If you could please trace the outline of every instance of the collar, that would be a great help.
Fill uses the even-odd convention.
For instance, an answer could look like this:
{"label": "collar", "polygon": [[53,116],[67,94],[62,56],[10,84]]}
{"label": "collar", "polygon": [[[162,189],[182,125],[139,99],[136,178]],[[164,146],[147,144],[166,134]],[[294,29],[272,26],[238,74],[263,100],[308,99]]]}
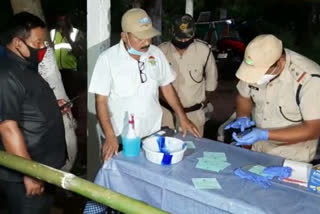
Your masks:
{"label": "collar", "polygon": [[127,51],[124,44],[123,40],[120,40],[119,45],[119,56],[124,57],[130,57],[130,56]]}
{"label": "collar", "polygon": [[22,70],[28,70],[38,72],[38,67],[33,67],[31,63],[28,61],[27,61],[16,54],[12,51],[6,47],[4,55],[5,56],[10,60],[14,61],[12,62],[16,62],[18,63],[14,63]]}
{"label": "collar", "polygon": [[290,82],[291,78],[287,76],[290,75],[289,70],[289,68],[291,64],[291,57],[289,52],[286,48],[285,50],[286,58],[286,62],[282,72],[281,72],[279,76],[276,80],[278,79],[279,81],[286,82]]}
{"label": "collar", "polygon": [[[128,53],[124,43],[122,39],[121,39],[119,43],[119,56],[122,57],[128,58],[132,59],[136,61],[135,59],[131,57],[129,53]],[[147,58],[148,58],[148,57],[151,53],[150,49],[152,48],[152,44],[151,44],[147,52],[146,52],[142,55],[140,57],[140,61],[142,61]]]}
{"label": "collar", "polygon": [[28,66],[30,63],[13,52],[10,49],[6,48],[5,47],[4,55],[8,58],[12,60],[17,61],[22,65]]}
{"label": "collar", "polygon": [[[190,51],[188,50],[191,50],[195,44],[195,39],[184,51],[182,55],[184,55],[188,52]],[[178,50],[176,48],[172,43],[170,40],[170,52],[175,53],[179,54],[178,53]],[[192,51],[194,51],[193,49]]]}

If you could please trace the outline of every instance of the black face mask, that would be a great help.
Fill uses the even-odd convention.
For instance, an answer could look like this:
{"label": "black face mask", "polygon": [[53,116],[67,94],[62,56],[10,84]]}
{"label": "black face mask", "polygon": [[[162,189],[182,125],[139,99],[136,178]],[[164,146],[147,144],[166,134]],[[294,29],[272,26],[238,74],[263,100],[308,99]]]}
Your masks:
{"label": "black face mask", "polygon": [[23,56],[19,50],[18,50],[21,56],[22,55],[25,60],[29,62],[31,67],[35,69],[37,69],[38,65],[43,59],[47,49],[46,47],[40,49],[36,49],[30,46],[23,40],[21,40],[27,47],[30,53],[30,56],[28,57]]}
{"label": "black face mask", "polygon": [[191,39],[185,42],[183,42],[179,41],[174,38],[173,38],[171,42],[172,42],[173,45],[179,49],[186,49],[192,42],[193,44],[194,38]]}

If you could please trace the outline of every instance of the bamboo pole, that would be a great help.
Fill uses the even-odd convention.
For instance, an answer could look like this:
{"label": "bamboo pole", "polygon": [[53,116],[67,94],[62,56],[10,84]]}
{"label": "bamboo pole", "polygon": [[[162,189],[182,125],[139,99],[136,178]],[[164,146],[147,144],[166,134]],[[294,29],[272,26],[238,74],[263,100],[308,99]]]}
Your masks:
{"label": "bamboo pole", "polygon": [[31,176],[62,188],[79,194],[90,199],[110,207],[121,212],[131,214],[163,214],[168,213],[153,207],[141,201],[133,199],[119,193],[114,192],[108,189],[102,187],[84,179],[78,177],[70,173],[67,173],[45,165],[41,164],[37,162],[25,159],[21,157],[9,154],[3,151],[0,151],[0,165],[4,166],[11,169],[15,170],[27,175]]}

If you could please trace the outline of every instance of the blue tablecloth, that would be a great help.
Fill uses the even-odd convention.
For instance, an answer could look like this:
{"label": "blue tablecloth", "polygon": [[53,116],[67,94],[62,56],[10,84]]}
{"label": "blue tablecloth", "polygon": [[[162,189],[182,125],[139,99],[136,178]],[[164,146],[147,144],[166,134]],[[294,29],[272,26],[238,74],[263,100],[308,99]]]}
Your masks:
{"label": "blue tablecloth", "polygon": [[[121,153],[109,161],[101,168],[96,177],[95,182],[100,185],[133,198],[140,200],[171,213],[178,214],[200,214],[223,213],[296,213],[320,213],[320,195],[308,191],[304,188],[293,184],[289,184],[278,181],[272,181],[272,185],[270,189],[265,189],[250,181],[239,178],[233,174],[233,170],[239,167],[258,164],[265,166],[283,165],[283,158],[255,152],[245,149],[209,140],[190,137],[184,138],[180,138],[184,140],[191,140],[196,144],[196,149],[188,149],[183,160],[175,165],[167,166],[156,165],[146,160],[143,150],[139,157],[133,158],[124,157]],[[217,173],[195,168],[198,161],[197,158],[202,157],[204,151],[221,152],[225,152],[228,161],[231,165],[222,171]],[[195,188],[192,182],[192,178],[216,178],[223,189],[217,190],[199,190]]]}

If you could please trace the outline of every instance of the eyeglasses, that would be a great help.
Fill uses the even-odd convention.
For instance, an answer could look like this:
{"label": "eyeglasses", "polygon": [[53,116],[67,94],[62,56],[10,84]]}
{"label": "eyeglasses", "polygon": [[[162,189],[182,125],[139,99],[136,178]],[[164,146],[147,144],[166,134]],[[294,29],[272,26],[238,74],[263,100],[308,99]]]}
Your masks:
{"label": "eyeglasses", "polygon": [[140,77],[141,83],[145,83],[147,80],[147,75],[143,72],[145,68],[144,62],[138,61],[138,68],[140,73]]}

